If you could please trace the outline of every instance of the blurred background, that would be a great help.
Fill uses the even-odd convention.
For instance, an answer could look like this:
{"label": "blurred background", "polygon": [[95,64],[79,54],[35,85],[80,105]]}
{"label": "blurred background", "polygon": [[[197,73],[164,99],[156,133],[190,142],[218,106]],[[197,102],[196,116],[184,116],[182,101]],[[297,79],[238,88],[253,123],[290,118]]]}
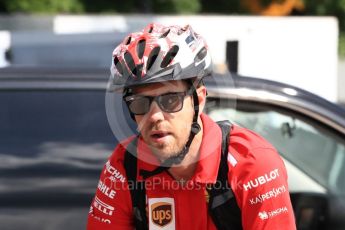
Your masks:
{"label": "blurred background", "polygon": [[[105,94],[113,50],[130,32],[142,30],[150,22],[166,24],[190,25],[206,39],[212,56],[216,76],[230,76],[221,73],[231,72],[260,79],[235,77],[228,79],[220,77],[216,80],[234,80],[236,88],[232,88],[221,82],[209,87],[207,113],[215,119],[230,119],[257,132],[272,143],[284,159],[288,169],[290,193],[299,230],[345,229],[345,109],[333,103],[345,106],[345,0],[118,0],[0,0],[0,220],[1,230],[32,230],[85,229],[87,215],[92,198],[97,187],[100,171],[117,142],[116,130],[125,136],[130,116],[125,114],[126,123],[111,114],[121,110],[110,99],[114,94]],[[229,87],[222,91],[218,91],[217,85]],[[308,90],[314,94],[298,89],[294,86]],[[290,84],[279,84],[268,79]],[[331,103],[315,95],[328,99]]]}
{"label": "blurred background", "polygon": [[208,42],[213,58],[216,72],[223,72],[227,70],[241,74],[285,82],[308,90],[336,103],[345,104],[345,27],[345,0],[332,1],[324,0],[150,0],[100,0],[96,1],[86,0],[0,0],[0,66],[23,66],[28,67],[47,66],[59,68],[78,67],[91,67],[108,69],[111,61],[111,52],[127,33],[140,30],[147,24],[154,21],[167,24],[191,24],[195,30],[204,36]]}

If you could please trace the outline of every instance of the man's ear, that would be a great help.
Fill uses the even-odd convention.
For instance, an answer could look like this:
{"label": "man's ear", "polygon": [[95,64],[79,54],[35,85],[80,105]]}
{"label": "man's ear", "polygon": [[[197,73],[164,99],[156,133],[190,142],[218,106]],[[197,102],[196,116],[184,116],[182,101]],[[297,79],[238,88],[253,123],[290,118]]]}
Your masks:
{"label": "man's ear", "polygon": [[197,88],[197,92],[199,103],[199,114],[201,114],[203,112],[206,102],[207,91],[205,86],[203,85],[202,85]]}

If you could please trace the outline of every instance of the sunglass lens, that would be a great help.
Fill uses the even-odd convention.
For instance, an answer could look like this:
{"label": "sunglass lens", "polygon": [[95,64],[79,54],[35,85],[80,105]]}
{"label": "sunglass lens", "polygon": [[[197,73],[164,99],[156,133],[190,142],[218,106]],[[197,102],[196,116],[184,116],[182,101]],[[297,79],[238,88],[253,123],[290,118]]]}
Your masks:
{"label": "sunglass lens", "polygon": [[135,114],[138,115],[142,115],[148,112],[148,111],[150,107],[150,102],[149,98],[141,97],[143,98],[138,98],[130,102],[129,107],[130,111]]}
{"label": "sunglass lens", "polygon": [[167,112],[176,112],[182,109],[183,101],[183,95],[181,98],[181,95],[177,94],[168,94],[160,96],[159,101],[161,108]]}

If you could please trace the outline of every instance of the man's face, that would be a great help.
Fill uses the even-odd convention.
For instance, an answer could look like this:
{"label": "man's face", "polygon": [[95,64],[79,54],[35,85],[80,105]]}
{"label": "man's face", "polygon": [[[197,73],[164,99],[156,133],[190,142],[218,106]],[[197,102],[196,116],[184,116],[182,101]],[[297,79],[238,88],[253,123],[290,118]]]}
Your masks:
{"label": "man's face", "polygon": [[[149,110],[145,115],[135,115],[135,119],[138,125],[138,128],[143,138],[155,155],[161,159],[162,161],[170,157],[178,155],[185,145],[189,136],[194,113],[192,96],[186,95],[183,100],[183,106],[180,111],[171,113],[162,111],[155,100],[152,102]],[[135,95],[152,96],[157,96],[168,93],[181,92],[186,92],[188,88],[186,83],[182,81],[169,81],[171,82],[155,83],[149,85],[137,87],[133,90]]]}

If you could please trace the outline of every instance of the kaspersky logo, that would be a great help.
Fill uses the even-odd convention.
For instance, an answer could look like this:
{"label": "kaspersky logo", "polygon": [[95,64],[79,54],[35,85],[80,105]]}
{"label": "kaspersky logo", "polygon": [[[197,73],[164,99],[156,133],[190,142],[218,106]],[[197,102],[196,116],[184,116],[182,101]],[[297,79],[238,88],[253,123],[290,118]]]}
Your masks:
{"label": "kaspersky logo", "polygon": [[173,198],[149,198],[149,216],[150,222],[149,220],[150,229],[157,229],[162,230],[175,229],[174,207],[174,202]]}

